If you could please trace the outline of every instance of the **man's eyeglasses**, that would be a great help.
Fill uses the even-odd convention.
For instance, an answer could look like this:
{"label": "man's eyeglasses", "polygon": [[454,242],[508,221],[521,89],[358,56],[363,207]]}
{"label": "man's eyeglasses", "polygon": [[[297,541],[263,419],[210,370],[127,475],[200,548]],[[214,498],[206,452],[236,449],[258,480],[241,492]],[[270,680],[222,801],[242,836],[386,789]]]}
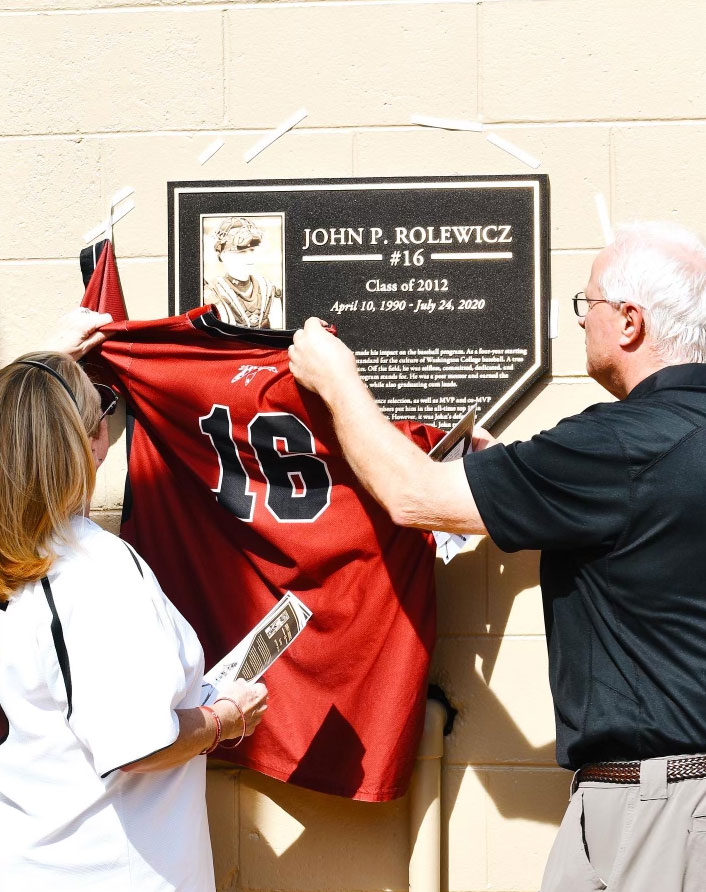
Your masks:
{"label": "man's eyeglasses", "polygon": [[575,315],[580,318],[584,318],[593,306],[600,303],[611,303],[610,301],[603,299],[596,299],[590,300],[584,296],[584,292],[579,292],[572,298]]}
{"label": "man's eyeglasses", "polygon": [[118,396],[112,388],[107,385],[94,383],[94,387],[99,394],[101,405],[101,412],[99,420],[100,422],[107,416],[114,414],[118,401]]}

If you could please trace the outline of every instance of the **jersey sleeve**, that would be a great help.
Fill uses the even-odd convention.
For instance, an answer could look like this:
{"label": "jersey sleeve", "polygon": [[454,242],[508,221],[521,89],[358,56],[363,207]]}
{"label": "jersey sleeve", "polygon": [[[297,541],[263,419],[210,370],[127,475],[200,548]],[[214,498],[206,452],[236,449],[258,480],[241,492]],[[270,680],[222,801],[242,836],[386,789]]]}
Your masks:
{"label": "jersey sleeve", "polygon": [[485,526],[494,542],[505,552],[527,549],[554,550],[603,547],[615,542],[625,525],[629,508],[630,482],[629,466],[617,438],[609,426],[593,419],[584,413],[565,420],[551,430],[543,432],[530,440],[505,446],[500,444],[466,456],[464,462],[468,482]]}
{"label": "jersey sleeve", "polygon": [[185,672],[181,660],[179,639],[165,606],[158,584],[148,567],[142,565],[143,576],[124,544],[116,540],[111,554],[102,556],[100,570],[75,598],[64,631],[72,682],[72,712],[70,724],[79,740],[91,753],[96,773],[103,778],[115,769],[164,749],[176,740],[179,729],[178,718],[174,710],[185,695]]}
{"label": "jersey sleeve", "polygon": [[90,256],[85,258],[93,268],[93,273],[90,277],[81,303],[82,307],[101,313],[110,313],[115,321],[127,319],[127,315],[114,255],[112,243],[109,239],[102,243],[102,250],[98,258],[90,258],[91,248],[85,249],[81,253],[82,266],[84,259],[84,251]]}

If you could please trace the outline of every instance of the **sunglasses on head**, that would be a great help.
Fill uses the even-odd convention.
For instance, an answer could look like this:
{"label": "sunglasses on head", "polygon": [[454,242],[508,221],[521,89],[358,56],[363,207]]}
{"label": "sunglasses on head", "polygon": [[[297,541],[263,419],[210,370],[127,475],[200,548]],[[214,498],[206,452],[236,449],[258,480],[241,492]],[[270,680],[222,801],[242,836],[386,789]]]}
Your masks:
{"label": "sunglasses on head", "polygon": [[[112,388],[107,385],[98,383],[92,384],[100,397],[101,411],[99,422],[103,420],[106,416],[114,414],[118,401],[118,396]],[[17,360],[17,363],[34,367],[41,369],[56,379],[66,391],[74,403],[78,408],[74,394],[66,381],[61,374],[43,362],[36,360]]]}
{"label": "sunglasses on head", "polygon": [[107,416],[114,414],[118,401],[118,396],[112,388],[107,385],[94,383],[94,387],[99,394],[101,406],[101,412],[99,421],[101,421]]}

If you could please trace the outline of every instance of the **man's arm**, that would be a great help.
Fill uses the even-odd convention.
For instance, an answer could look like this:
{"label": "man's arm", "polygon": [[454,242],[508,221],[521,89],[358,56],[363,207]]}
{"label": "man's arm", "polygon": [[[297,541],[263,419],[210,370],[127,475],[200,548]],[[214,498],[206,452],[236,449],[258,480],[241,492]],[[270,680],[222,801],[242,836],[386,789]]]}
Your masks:
{"label": "man's arm", "polygon": [[295,334],[293,344],[289,349],[290,370],[300,384],[320,395],[331,411],[337,436],[346,459],[361,482],[400,525],[454,532],[483,534],[486,530],[470,490],[462,461],[436,463],[410,441],[384,417],[358,374],[354,355],[343,343],[324,329],[320,320],[312,318]]}

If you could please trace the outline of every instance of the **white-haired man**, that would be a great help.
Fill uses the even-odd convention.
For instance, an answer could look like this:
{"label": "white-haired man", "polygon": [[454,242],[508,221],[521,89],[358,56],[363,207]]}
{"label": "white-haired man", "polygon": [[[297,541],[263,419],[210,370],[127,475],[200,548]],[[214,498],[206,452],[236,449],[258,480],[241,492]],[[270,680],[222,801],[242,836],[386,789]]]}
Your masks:
{"label": "white-haired man", "polygon": [[455,532],[488,533],[502,550],[542,549],[541,573],[559,764],[576,771],[571,801],[545,871],[542,892],[585,892],[607,888],[624,892],[690,892],[706,889],[706,755],[706,697],[706,246],[691,232],[669,224],[636,224],[620,230],[615,242],[597,256],[585,292],[574,297],[574,307],[586,334],[587,372],[617,398],[616,402],[598,404],[527,441],[503,446],[481,430],[475,440],[475,452],[461,461],[437,465],[385,421],[358,375],[353,355],[316,320],[308,320],[290,348],[291,370],[300,383],[321,395],[330,408],[342,448],[359,477],[399,524]]}

